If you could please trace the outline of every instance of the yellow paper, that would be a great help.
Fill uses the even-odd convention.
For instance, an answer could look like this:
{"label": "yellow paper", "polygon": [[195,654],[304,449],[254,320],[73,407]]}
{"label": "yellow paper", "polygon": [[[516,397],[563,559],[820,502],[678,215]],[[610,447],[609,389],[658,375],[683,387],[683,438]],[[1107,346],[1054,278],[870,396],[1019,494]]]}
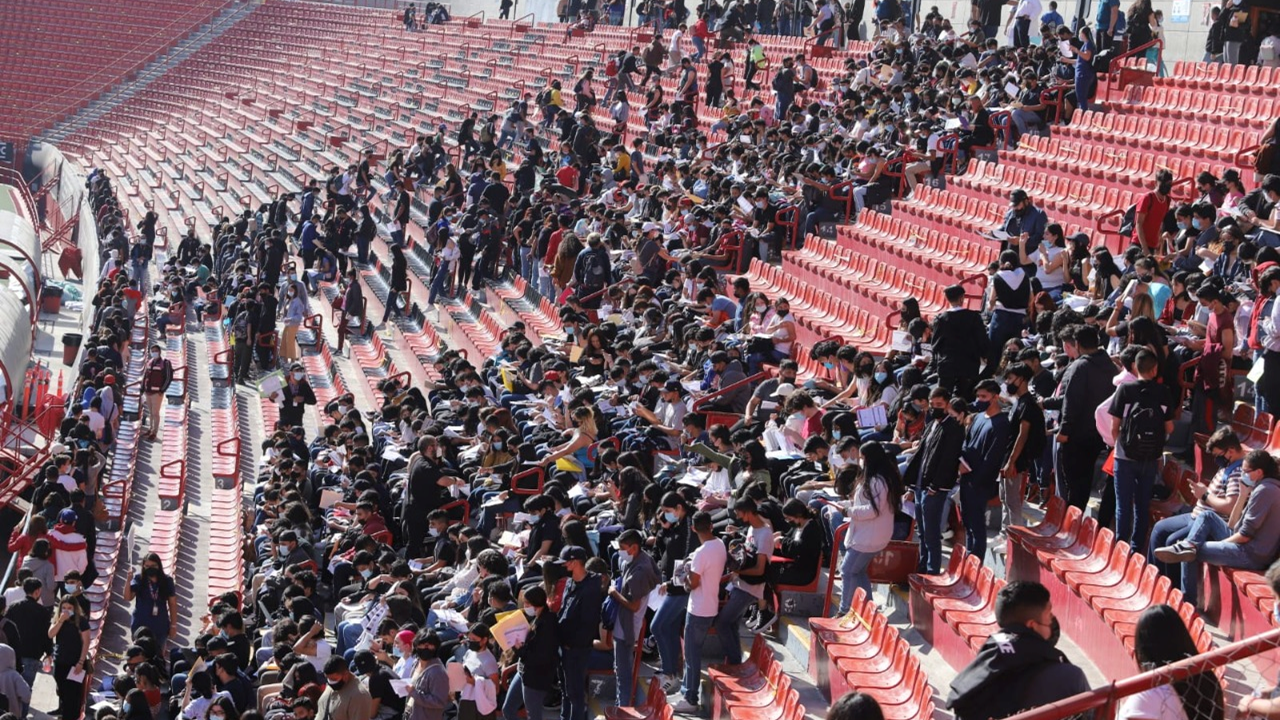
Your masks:
{"label": "yellow paper", "polygon": [[491,629],[494,638],[503,651],[508,650],[515,645],[523,643],[528,634],[530,625],[522,609],[496,615],[497,622]]}

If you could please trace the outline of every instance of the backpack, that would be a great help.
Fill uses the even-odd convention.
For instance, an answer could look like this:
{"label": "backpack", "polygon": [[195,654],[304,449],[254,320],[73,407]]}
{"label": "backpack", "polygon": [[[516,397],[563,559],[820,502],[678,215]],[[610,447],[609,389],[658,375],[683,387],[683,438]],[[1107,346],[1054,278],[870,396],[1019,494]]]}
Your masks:
{"label": "backpack", "polygon": [[766,579],[766,574],[755,576],[749,576],[741,574],[744,569],[754,569],[758,562],[758,554],[754,548],[742,538],[730,540],[725,567],[725,573],[733,572],[739,573],[738,577],[741,582],[753,585],[763,584]]}
{"label": "backpack", "polygon": [[609,279],[609,269],[598,252],[588,252],[583,261],[583,287],[591,289],[599,289],[604,287]]}
{"label": "backpack", "polygon": [[1129,460],[1150,461],[1159,459],[1163,451],[1166,439],[1165,426],[1165,412],[1161,405],[1156,384],[1144,383],[1139,386],[1137,400],[1128,406],[1122,419],[1120,432],[1117,442]]}
{"label": "backpack", "polygon": [[535,101],[539,107],[545,107],[551,103],[551,91],[549,87],[543,90],[536,96]]}
{"label": "backpack", "polygon": [[605,68],[604,73],[607,77],[614,77],[618,75],[619,71],[618,59],[614,58],[609,60]]}

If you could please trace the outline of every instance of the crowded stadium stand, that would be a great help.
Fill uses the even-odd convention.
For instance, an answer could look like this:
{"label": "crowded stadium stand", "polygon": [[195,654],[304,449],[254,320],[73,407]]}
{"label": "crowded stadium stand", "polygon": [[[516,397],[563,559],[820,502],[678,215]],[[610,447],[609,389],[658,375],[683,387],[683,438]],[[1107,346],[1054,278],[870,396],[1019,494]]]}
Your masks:
{"label": "crowded stadium stand", "polygon": [[10,530],[0,607],[0,716],[106,720],[542,720],[673,720],[891,720],[1280,718],[1280,463],[1280,221],[1280,85],[1273,9],[1245,0],[1206,5],[1204,60],[1168,59],[1162,8],[1107,0],[1066,24],[1053,2],[974,3],[972,18],[910,3],[769,0],[512,3],[472,13],[434,2],[281,0],[106,3],[16,2],[0,18],[0,530]]}

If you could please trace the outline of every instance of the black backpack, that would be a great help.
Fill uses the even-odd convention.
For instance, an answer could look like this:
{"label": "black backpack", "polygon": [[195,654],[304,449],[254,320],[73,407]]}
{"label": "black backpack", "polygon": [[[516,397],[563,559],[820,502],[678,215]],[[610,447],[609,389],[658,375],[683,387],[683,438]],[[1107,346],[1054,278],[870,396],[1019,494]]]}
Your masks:
{"label": "black backpack", "polygon": [[1122,448],[1126,457],[1131,460],[1148,461],[1159,459],[1163,451],[1166,439],[1165,426],[1165,411],[1161,404],[1161,394],[1157,392],[1157,385],[1144,383],[1139,386],[1138,398],[1126,408],[1122,420],[1118,443]]}
{"label": "black backpack", "polygon": [[609,280],[609,270],[606,263],[601,257],[599,251],[589,251],[583,259],[583,274],[582,283],[585,288],[595,290],[603,289]]}
{"label": "black backpack", "polygon": [[751,576],[741,574],[744,569],[754,569],[758,562],[758,554],[754,548],[741,537],[730,541],[726,560],[725,573],[734,572],[739,573],[739,580],[747,584],[757,585],[765,582],[766,574]]}

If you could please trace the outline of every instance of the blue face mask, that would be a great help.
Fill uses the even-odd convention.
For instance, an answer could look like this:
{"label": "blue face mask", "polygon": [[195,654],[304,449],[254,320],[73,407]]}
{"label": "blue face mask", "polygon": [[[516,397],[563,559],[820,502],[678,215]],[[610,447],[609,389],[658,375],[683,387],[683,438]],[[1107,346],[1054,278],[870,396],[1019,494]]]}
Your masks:
{"label": "blue face mask", "polygon": [[504,441],[493,441],[492,446],[493,450],[498,451],[502,450],[504,446]]}
{"label": "blue face mask", "polygon": [[124,702],[121,707],[122,714],[127,716],[131,709],[131,704],[128,702]]}
{"label": "blue face mask", "polygon": [[360,571],[361,576],[366,580],[373,576],[372,570],[368,569],[365,569]]}
{"label": "blue face mask", "polygon": [[824,368],[830,370],[834,368],[834,364],[830,362],[824,362],[823,365]]}
{"label": "blue face mask", "polygon": [[678,521],[678,517],[675,512],[666,511],[663,516],[666,521],[670,524],[674,524]]}
{"label": "blue face mask", "polygon": [[833,440],[838,440],[842,438],[842,431],[833,429],[831,433]]}
{"label": "blue face mask", "polygon": [[878,384],[883,384],[887,380],[888,374],[882,371],[881,372],[877,372],[873,374],[874,381]]}
{"label": "blue face mask", "polygon": [[1183,221],[1178,221],[1177,226],[1179,230],[1183,230],[1187,229],[1188,225],[1188,223]]}
{"label": "blue face mask", "polygon": [[805,420],[804,414],[800,412],[796,412],[791,415],[791,419],[798,422]]}
{"label": "blue face mask", "polygon": [[1198,230],[1202,229],[1202,225],[1199,218],[1192,218],[1192,227]]}

